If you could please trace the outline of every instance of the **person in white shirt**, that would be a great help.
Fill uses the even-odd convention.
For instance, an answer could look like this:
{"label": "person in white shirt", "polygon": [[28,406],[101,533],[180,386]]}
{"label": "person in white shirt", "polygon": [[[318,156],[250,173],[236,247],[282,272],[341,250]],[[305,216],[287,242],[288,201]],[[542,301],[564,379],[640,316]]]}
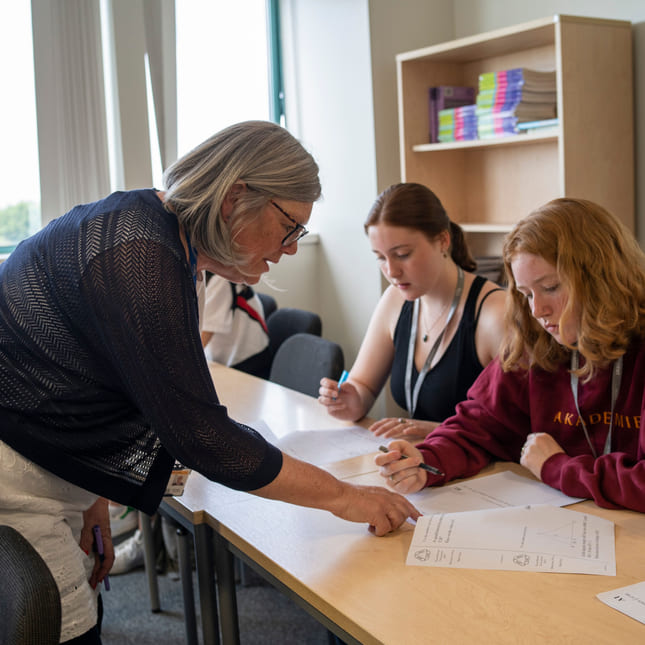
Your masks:
{"label": "person in white shirt", "polygon": [[232,283],[219,275],[212,275],[206,284],[202,310],[202,300],[200,296],[200,325],[201,337],[207,360],[217,362],[259,376],[266,378],[270,367],[269,344],[269,337],[262,304],[259,298],[249,285]]}

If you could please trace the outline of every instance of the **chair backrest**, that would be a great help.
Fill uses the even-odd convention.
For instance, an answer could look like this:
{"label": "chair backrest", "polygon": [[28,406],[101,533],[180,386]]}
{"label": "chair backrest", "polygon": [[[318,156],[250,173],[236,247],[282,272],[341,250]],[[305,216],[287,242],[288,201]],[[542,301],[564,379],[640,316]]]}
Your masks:
{"label": "chair backrest", "polygon": [[270,339],[269,346],[270,352],[273,358],[278,350],[284,340],[297,333],[305,333],[320,336],[322,332],[322,323],[318,314],[302,309],[288,307],[279,308],[267,318],[267,325]]}
{"label": "chair backrest", "polygon": [[3,524],[0,528],[0,615],[0,643],[15,645],[57,645],[60,639],[61,623],[61,607],[59,591],[55,581],[46,563],[30,543],[17,530]]}
{"label": "chair backrest", "polygon": [[260,300],[262,304],[264,316],[265,322],[273,312],[275,312],[278,307],[277,302],[274,297],[268,294],[256,292],[256,294]]}
{"label": "chair backrest", "polygon": [[342,349],[337,343],[312,334],[304,333],[299,333],[291,336],[284,341],[278,349],[273,360],[269,380],[279,384],[312,396],[317,397],[321,378],[326,377],[338,379],[344,368],[344,357]]}

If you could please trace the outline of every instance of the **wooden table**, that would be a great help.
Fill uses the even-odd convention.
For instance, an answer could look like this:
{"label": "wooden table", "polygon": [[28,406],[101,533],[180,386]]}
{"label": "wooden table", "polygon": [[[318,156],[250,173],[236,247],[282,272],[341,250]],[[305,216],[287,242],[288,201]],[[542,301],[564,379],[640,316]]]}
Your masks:
{"label": "wooden table", "polygon": [[[164,498],[161,504],[161,511],[176,521],[193,535],[194,540],[203,636],[206,645],[220,643],[220,628],[225,642],[238,642],[234,578],[231,559],[227,557],[230,552],[225,545],[216,550],[217,564],[213,558],[213,541],[219,539],[210,529],[205,510],[216,499],[218,505],[228,505],[256,498],[246,493],[241,493],[213,483],[197,473],[191,473],[182,497]],[[278,438],[296,430],[344,427],[352,424],[335,420],[311,397],[270,382],[215,363],[210,363],[209,368],[221,403],[227,406],[231,417],[243,423],[252,423],[260,419],[266,422]],[[332,471],[337,476],[354,475],[357,461],[353,461],[349,471],[340,463],[333,466]],[[365,458],[362,462],[358,472],[374,469],[371,459]],[[216,604],[214,571],[218,570],[218,599]],[[220,613],[226,618],[220,627],[218,619]]]}
{"label": "wooden table", "polygon": [[[364,644],[465,643],[645,643],[645,626],[598,601],[595,594],[645,580],[645,515],[634,512],[605,510],[588,501],[568,507],[607,518],[616,524],[617,577],[589,575],[414,567],[404,564],[414,528],[410,524],[381,539],[370,535],[364,525],[343,521],[324,511],[303,508],[235,492],[193,474],[185,495],[171,502],[189,516],[200,506],[199,519],[214,530],[222,636],[225,643],[239,642],[233,583],[227,553],[234,553],[294,599],[345,641]],[[225,386],[215,385],[235,418],[239,399],[249,422],[263,417],[273,430],[331,428],[335,423],[314,400],[270,383],[248,383],[242,392],[235,389],[243,380],[232,374]],[[360,483],[382,484],[369,455],[332,466],[336,475]],[[520,474],[528,474],[520,465],[500,463],[489,466],[482,475],[510,469]],[[212,371],[215,380],[220,376],[219,370]],[[222,393],[229,387],[228,398]]]}

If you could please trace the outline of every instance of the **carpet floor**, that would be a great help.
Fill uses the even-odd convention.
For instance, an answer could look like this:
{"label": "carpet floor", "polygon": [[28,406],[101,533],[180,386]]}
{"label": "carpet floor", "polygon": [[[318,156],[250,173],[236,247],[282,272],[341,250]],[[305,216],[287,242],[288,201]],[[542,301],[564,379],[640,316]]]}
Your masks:
{"label": "carpet floor", "polygon": [[[145,572],[142,568],[125,574],[110,577],[111,591],[102,592],[104,611],[101,636],[103,645],[176,645],[186,642],[181,583],[176,572],[158,576],[161,612],[151,613]],[[329,645],[327,630],[292,601],[251,572],[247,577],[246,584],[237,586],[237,597],[241,645]],[[193,579],[200,644],[202,642],[197,583],[195,574]]]}

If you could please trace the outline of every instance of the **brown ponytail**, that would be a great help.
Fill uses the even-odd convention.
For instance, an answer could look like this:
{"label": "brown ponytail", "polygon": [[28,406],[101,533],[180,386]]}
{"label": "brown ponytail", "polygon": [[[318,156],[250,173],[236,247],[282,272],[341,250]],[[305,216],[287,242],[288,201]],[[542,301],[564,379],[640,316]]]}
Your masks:
{"label": "brown ponytail", "polygon": [[451,253],[451,257],[456,264],[466,271],[473,272],[477,267],[466,241],[463,230],[459,225],[450,220]]}

